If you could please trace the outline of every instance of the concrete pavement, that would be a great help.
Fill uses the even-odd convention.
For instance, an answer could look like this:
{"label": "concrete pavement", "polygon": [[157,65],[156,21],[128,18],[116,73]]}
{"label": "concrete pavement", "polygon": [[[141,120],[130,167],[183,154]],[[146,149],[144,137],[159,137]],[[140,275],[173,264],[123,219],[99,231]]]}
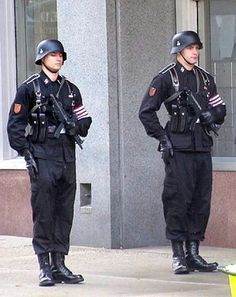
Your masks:
{"label": "concrete pavement", "polygon": [[[101,248],[96,248],[78,247],[72,246],[70,254],[66,259],[67,266],[74,272],[83,274],[86,281],[82,284],[70,285],[62,284],[58,284],[53,287],[38,287],[38,265],[36,257],[33,252],[30,238],[15,237],[9,236],[0,236],[0,297],[114,297],[119,296],[130,297],[137,296],[144,297],[148,296],[163,297],[230,297],[230,289],[227,275],[220,272],[208,273],[203,273],[195,272],[188,275],[174,275],[171,270],[171,258],[172,256],[170,247],[162,247],[144,248],[121,250],[109,250]],[[236,263],[236,249],[229,249],[206,247],[201,247],[201,255],[211,261],[217,261],[223,265]]]}

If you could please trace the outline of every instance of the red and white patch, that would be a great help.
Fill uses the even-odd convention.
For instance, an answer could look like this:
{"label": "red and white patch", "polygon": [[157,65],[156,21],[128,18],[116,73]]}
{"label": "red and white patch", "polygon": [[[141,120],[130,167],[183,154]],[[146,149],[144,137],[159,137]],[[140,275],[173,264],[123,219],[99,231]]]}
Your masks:
{"label": "red and white patch", "polygon": [[149,96],[151,96],[151,97],[155,95],[157,91],[157,89],[153,87],[150,87],[149,92]]}
{"label": "red and white patch", "polygon": [[17,114],[18,112],[19,114],[22,108],[22,105],[17,103],[14,104],[14,110],[13,108],[14,112],[15,113]]}
{"label": "red and white patch", "polygon": [[89,116],[86,110],[83,105],[78,105],[74,107],[73,112],[74,115],[77,119],[78,120],[89,117]]}
{"label": "red and white patch", "polygon": [[215,94],[214,96],[209,99],[209,104],[214,107],[223,103],[223,101],[219,94]]}

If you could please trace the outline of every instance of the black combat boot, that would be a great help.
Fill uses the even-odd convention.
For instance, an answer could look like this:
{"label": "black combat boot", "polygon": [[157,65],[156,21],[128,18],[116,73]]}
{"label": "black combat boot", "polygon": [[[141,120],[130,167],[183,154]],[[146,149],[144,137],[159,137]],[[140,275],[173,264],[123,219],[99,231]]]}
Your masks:
{"label": "black combat boot", "polygon": [[40,268],[39,281],[39,286],[54,286],[55,283],[53,279],[50,264],[49,259],[49,255],[48,253],[44,253],[42,254],[38,254],[38,260]]}
{"label": "black combat boot", "polygon": [[65,258],[65,255],[61,253],[57,252],[53,252],[52,254],[51,252],[52,262],[52,266],[51,268],[53,277],[56,283],[60,283],[75,284],[84,281],[84,279],[82,275],[75,275],[66,267],[64,262]]}
{"label": "black combat boot", "polygon": [[197,270],[200,272],[211,272],[217,270],[218,264],[217,262],[209,263],[206,262],[199,254],[199,241],[197,240],[193,240],[195,241],[186,241],[186,261],[190,272],[191,271]]}
{"label": "black combat boot", "polygon": [[189,273],[189,272],[186,261],[183,246],[183,242],[181,241],[171,241],[173,253],[173,261],[172,268],[174,273],[177,274],[185,274]]}

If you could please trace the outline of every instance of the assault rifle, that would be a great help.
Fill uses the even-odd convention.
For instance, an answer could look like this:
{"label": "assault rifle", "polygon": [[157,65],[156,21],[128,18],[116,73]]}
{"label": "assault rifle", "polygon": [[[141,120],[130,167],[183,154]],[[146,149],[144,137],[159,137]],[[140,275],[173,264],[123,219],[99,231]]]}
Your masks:
{"label": "assault rifle", "polygon": [[[75,122],[71,119],[63,108],[61,102],[57,100],[53,94],[50,94],[50,97],[52,101],[54,107],[54,111],[60,123],[55,132],[54,135],[57,139],[59,137],[61,130],[66,128],[66,126],[75,127]],[[73,137],[75,141],[79,146],[82,150],[83,149],[82,145],[83,141],[80,137],[79,135],[73,135]]]}
{"label": "assault rifle", "polygon": [[[203,109],[193,94],[190,90],[184,90],[187,96],[187,104],[192,107],[195,113],[195,116],[191,124],[190,129],[191,130],[193,130],[196,123],[200,115],[204,110]],[[206,126],[206,132],[208,132],[213,131],[216,136],[218,136],[217,130],[218,132],[220,125],[213,123],[211,124]]]}

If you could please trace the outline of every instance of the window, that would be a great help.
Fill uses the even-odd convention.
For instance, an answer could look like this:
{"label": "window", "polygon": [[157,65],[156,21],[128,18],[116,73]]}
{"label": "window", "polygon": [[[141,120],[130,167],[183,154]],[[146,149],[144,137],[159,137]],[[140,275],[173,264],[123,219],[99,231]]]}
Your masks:
{"label": "window", "polygon": [[0,139],[3,139],[0,143],[0,169],[18,169],[25,168],[25,165],[21,158],[15,159],[17,153],[10,148],[7,139],[6,127],[8,118],[8,113],[14,97],[17,85],[21,84],[27,77],[34,73],[40,71],[34,63],[36,51],[36,47],[39,42],[44,39],[57,39],[57,0],[0,0],[1,20],[0,40],[2,45],[0,51],[0,99],[0,112],[2,121],[0,123]]}
{"label": "window", "polygon": [[236,4],[235,0],[209,0],[210,22],[210,38],[211,42],[210,51],[211,73],[214,74],[218,90],[218,91],[226,103],[227,109],[227,115],[226,120],[220,131],[219,136],[216,140],[216,144],[214,148],[214,156],[227,157],[236,157],[236,130],[235,126],[236,118],[236,104],[235,106],[236,98]]}
{"label": "window", "polygon": [[36,51],[36,48],[39,42],[45,39],[57,39],[57,0],[15,0],[16,44],[17,66],[17,83],[18,85],[24,81],[28,77],[32,74],[38,71],[37,67],[34,63]]}
{"label": "window", "polygon": [[7,0],[0,1],[1,20],[0,41],[1,45],[0,50],[0,114],[1,118],[0,125],[0,161],[11,158],[12,154],[9,148],[7,137],[6,124],[7,122],[10,105],[15,94],[16,81],[15,44],[15,33],[14,10],[14,2]]}

